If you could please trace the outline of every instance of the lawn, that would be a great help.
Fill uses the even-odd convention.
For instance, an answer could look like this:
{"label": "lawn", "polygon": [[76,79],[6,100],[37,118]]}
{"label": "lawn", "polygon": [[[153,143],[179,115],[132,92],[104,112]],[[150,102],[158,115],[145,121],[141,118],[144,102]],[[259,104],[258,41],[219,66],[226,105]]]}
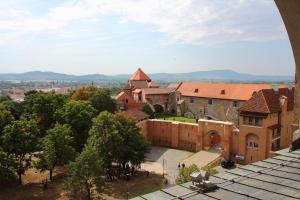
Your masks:
{"label": "lawn", "polygon": [[174,116],[170,115],[160,114],[161,115],[156,115],[155,118],[157,119],[168,120],[175,121],[184,122],[193,123],[197,123],[195,118],[190,118],[178,116]]}

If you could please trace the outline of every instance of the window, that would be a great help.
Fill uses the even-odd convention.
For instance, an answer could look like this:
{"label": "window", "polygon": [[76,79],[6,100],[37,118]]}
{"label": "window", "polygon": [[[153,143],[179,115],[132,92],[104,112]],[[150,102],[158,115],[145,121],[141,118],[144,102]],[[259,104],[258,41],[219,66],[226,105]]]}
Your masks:
{"label": "window", "polygon": [[253,118],[251,117],[249,117],[248,125],[249,123],[249,125],[253,125]]}
{"label": "window", "polygon": [[194,98],[192,96],[190,99],[190,103],[194,103]]}
{"label": "window", "polygon": [[260,121],[259,118],[256,117],[255,120],[255,126],[259,126],[260,125]]}
{"label": "window", "polygon": [[238,107],[238,101],[233,101],[233,107]]}
{"label": "window", "polygon": [[142,97],[141,96],[138,97],[139,99],[140,102],[142,99]]}
{"label": "window", "polygon": [[126,99],[126,103],[128,103],[128,99]]}
{"label": "window", "polygon": [[179,96],[176,97],[177,101],[181,100],[180,99]]}
{"label": "window", "polygon": [[214,104],[213,103],[212,99],[208,99],[208,104],[210,105]]}
{"label": "window", "polygon": [[254,148],[258,148],[258,143],[254,142],[253,144]]}

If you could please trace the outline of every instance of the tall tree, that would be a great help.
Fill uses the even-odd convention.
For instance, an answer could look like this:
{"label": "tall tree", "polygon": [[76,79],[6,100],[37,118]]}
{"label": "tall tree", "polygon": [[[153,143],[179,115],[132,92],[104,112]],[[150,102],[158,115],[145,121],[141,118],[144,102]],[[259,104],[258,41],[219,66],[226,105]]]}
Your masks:
{"label": "tall tree", "polygon": [[63,125],[57,124],[52,128],[47,131],[47,135],[43,138],[41,146],[43,152],[37,165],[39,169],[44,170],[49,170],[49,176],[51,181],[52,179],[52,173],[54,170],[56,166],[64,165],[67,164],[75,158],[76,152],[74,148],[73,147],[73,137],[71,137],[71,133],[72,133],[70,129],[67,125]]}
{"label": "tall tree", "polygon": [[87,199],[91,199],[92,195],[92,188],[96,188],[97,191],[101,191],[104,183],[101,178],[103,174],[103,169],[102,164],[94,148],[90,146],[86,146],[78,157],[76,158],[75,162],[71,162],[68,167],[67,173],[67,177],[65,183],[68,190],[75,191],[84,191]]}
{"label": "tall tree", "polygon": [[123,114],[125,113],[118,113],[116,114],[118,134],[120,136],[118,137],[119,141],[118,147],[117,149],[118,151],[115,156],[116,161],[122,165],[124,169],[126,164],[130,163],[134,165],[138,165],[145,160],[146,154],[148,151],[148,144],[143,136],[140,132],[140,130],[136,123],[134,119],[125,115]]}
{"label": "tall tree", "polygon": [[72,100],[68,102],[63,106],[63,107],[56,112],[56,116],[58,120],[61,124],[68,124],[71,128],[73,136],[76,142],[77,150],[81,150],[84,146],[86,142],[88,136],[88,132],[92,124],[92,119],[95,115],[96,111],[91,105],[88,101],[76,101]]}
{"label": "tall tree", "polygon": [[126,117],[123,113],[119,113],[116,115],[110,113],[105,111],[105,112],[100,113],[98,117],[93,120],[93,125],[89,133],[90,135],[88,143],[95,147],[99,156],[103,159],[104,166],[109,169],[113,161],[121,164],[125,168],[126,164],[130,163],[134,165],[137,165],[144,161],[146,152],[148,151],[148,145],[144,137],[140,134],[140,130],[137,126],[134,119]]}
{"label": "tall tree", "polygon": [[40,127],[43,136],[44,134],[45,136],[46,131],[55,124],[56,120],[55,119],[55,113],[58,109],[62,108],[65,103],[67,99],[66,95],[57,94],[53,93],[33,92],[31,92],[25,96],[24,105],[24,109],[25,115],[29,118],[34,118],[38,123]]}
{"label": "tall tree", "polygon": [[22,184],[22,176],[27,168],[31,166],[31,154],[37,150],[37,146],[39,135],[39,131],[37,126],[35,122],[31,121],[23,120],[15,121],[5,127],[3,137],[3,148],[9,155],[13,155],[18,161],[18,165],[17,172],[19,179],[19,183]]}
{"label": "tall tree", "polygon": [[90,101],[92,105],[98,112],[99,113],[103,111],[113,112],[116,111],[116,107],[115,102],[111,97],[111,92],[109,89],[105,88],[98,88],[94,86],[90,86],[86,87],[82,87],[78,89],[71,95],[71,99],[76,100],[85,100]]}
{"label": "tall tree", "polygon": [[90,130],[89,133],[88,145],[89,145],[93,146],[96,150],[98,154],[98,156],[102,159],[104,167],[108,169],[109,168],[110,168],[113,161],[114,161],[114,157],[117,152],[117,150],[119,147],[119,141],[118,136],[119,138],[117,127],[117,122],[114,114],[105,111],[100,113],[97,117],[93,119],[93,125]]}

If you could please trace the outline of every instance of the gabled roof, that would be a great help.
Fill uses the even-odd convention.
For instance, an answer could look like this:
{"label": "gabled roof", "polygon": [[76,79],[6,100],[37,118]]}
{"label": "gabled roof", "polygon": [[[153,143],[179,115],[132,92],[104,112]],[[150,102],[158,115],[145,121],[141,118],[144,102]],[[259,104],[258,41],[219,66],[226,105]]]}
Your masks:
{"label": "gabled roof", "polygon": [[288,89],[289,88],[281,88],[277,91],[272,90],[274,89],[264,89],[257,92],[254,92],[251,98],[243,104],[240,108],[241,113],[245,112],[252,113],[260,113],[267,114],[279,112],[281,111],[280,96],[286,96],[288,99],[288,109],[292,110],[293,108],[293,102],[292,104],[293,96],[293,91]]}
{"label": "gabled roof", "polygon": [[184,82],[176,89],[184,96],[189,96],[200,97],[209,98],[224,99],[237,100],[241,100],[245,101],[250,99],[253,93],[253,92],[258,91],[264,89],[270,89],[273,87],[269,84],[248,84],[226,83],[215,83],[193,82]]}
{"label": "gabled roof", "polygon": [[138,70],[128,79],[131,81],[151,81],[151,80],[139,67]]}

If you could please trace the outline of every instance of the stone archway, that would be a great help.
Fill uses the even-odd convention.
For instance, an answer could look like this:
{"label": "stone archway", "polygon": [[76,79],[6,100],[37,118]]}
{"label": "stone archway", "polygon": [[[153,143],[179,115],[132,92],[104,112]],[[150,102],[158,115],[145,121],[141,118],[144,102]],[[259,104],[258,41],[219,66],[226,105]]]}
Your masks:
{"label": "stone archway", "polygon": [[221,138],[220,134],[216,131],[212,130],[213,131],[210,131],[207,133],[209,137],[210,147],[212,149],[216,149],[220,150],[221,148]]}

